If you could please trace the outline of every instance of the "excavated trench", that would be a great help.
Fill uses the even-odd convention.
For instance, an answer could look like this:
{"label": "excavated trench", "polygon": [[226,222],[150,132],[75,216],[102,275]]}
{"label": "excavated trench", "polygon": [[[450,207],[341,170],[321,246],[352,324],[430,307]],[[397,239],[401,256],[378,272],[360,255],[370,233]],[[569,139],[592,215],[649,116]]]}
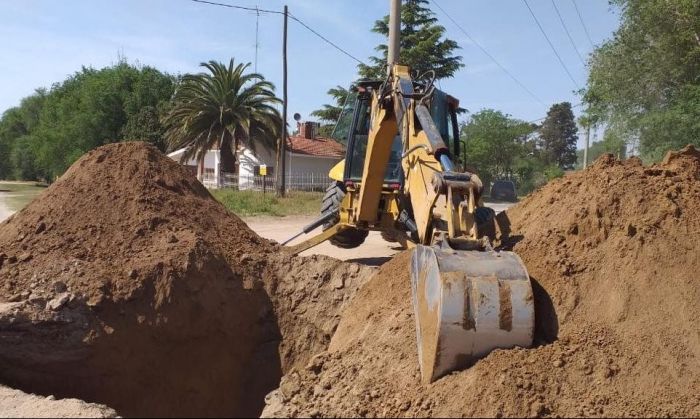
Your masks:
{"label": "excavated trench", "polygon": [[276,244],[260,238],[212,198],[206,190],[182,168],[145,143],[112,144],[89,152],[32,204],[0,225],[0,382],[28,392],[78,398],[108,405],[124,416],[258,416],[412,416],[700,416],[700,363],[697,358],[700,254],[700,154],[691,147],[669,155],[662,164],[646,167],[634,158],[623,162],[605,156],[590,168],[550,183],[507,212],[510,231],[495,244],[518,252],[531,274],[536,308],[536,348],[497,350],[465,371],[456,372],[428,386],[420,384],[407,267],[409,253],[402,253],[376,271],[324,257],[289,257]]}
{"label": "excavated trench", "polygon": [[277,386],[284,369],[304,362],[328,343],[337,323],[341,307],[370,271],[366,268],[322,257],[296,258],[283,254],[276,244],[260,238],[221,205],[180,166],[143,142],[107,145],[89,153],[73,165],[66,174],[26,208],[0,225],[0,383],[31,393],[76,398],[106,404],[125,416],[257,416],[262,411],[265,395]]}

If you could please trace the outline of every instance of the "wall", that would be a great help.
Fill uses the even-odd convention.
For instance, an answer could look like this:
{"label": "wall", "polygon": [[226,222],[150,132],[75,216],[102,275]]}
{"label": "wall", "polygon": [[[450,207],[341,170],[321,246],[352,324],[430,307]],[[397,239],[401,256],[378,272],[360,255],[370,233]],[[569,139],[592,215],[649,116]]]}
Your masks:
{"label": "wall", "polygon": [[[328,173],[333,166],[339,162],[341,158],[334,158],[314,157],[301,154],[288,153],[286,161],[287,184],[291,186],[293,182],[306,184],[318,181],[325,182],[328,178]],[[254,168],[262,164],[274,167],[273,176],[277,174],[275,152],[261,147],[256,155],[246,148],[242,148],[236,156],[240,164],[239,169],[238,185],[240,189],[248,189],[253,186]],[[204,166],[206,175],[204,179],[200,179],[206,187],[217,187],[223,180],[218,179],[218,171],[220,160],[218,150],[210,150],[205,157]],[[174,160],[179,162],[180,154],[171,153],[169,156]],[[197,166],[197,162],[191,158],[185,165]]]}
{"label": "wall", "polygon": [[260,147],[257,151],[257,156],[248,148],[243,147],[237,154],[237,158],[240,164],[239,167],[239,189],[247,189],[251,187],[253,182],[252,180],[255,175],[254,170],[255,166],[266,164],[267,166],[276,167],[276,162],[275,151],[266,149],[264,147]]}
{"label": "wall", "polygon": [[[218,171],[220,160],[218,150],[209,150],[206,154],[204,160],[204,167],[205,179],[199,178],[206,187],[216,187],[218,184]],[[182,153],[174,152],[167,155],[173,160],[186,166],[190,166],[199,167],[198,162],[193,158],[183,163],[180,160]]]}
{"label": "wall", "polygon": [[313,157],[305,155],[291,153],[287,153],[286,168],[287,175],[292,175],[296,173],[322,173],[327,174],[331,168],[341,160],[340,158],[329,158]]}

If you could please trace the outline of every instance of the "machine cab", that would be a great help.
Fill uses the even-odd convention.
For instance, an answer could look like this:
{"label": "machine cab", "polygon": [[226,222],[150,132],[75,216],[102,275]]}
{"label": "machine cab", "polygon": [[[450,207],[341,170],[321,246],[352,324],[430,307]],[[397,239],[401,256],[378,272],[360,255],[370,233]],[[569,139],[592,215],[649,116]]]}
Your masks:
{"label": "machine cab", "polygon": [[[382,82],[376,81],[360,81],[353,87],[334,131],[333,137],[345,140],[347,148],[342,181],[346,184],[355,184],[361,181],[371,122],[371,109],[372,93],[381,87]],[[458,160],[460,155],[459,128],[457,123],[458,101],[445,93],[436,89],[433,94],[430,108],[433,119],[445,143],[449,147],[453,160]],[[386,188],[399,189],[403,184],[403,172],[401,164],[402,153],[404,152],[400,134],[396,134],[393,142],[390,159],[384,175],[384,184]]]}

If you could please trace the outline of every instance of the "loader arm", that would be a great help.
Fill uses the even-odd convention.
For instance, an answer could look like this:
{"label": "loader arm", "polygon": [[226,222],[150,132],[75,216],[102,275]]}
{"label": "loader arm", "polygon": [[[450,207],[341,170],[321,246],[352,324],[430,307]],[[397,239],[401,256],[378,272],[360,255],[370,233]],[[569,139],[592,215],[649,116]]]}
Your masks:
{"label": "loader arm", "polygon": [[[407,66],[395,65],[388,83],[381,89],[375,92],[372,102],[372,122],[369,135],[359,197],[354,221],[372,223],[377,221],[383,184],[383,178],[389,158],[394,137],[400,133],[403,146],[402,165],[405,180],[404,191],[409,198],[418,231],[419,243],[432,244],[435,234],[445,233],[449,239],[476,239],[477,234],[472,216],[481,191],[481,183],[476,175],[467,173],[454,174],[454,167],[449,155],[449,149],[443,140],[426,105],[431,93],[429,85],[421,92],[416,92]],[[462,195],[447,191],[446,208],[441,215],[444,219],[444,230],[435,230],[433,209],[439,196],[449,186],[462,186],[461,192],[471,189]]]}
{"label": "loader arm", "polygon": [[[369,115],[369,121],[352,141],[366,137],[365,159],[353,159],[356,143],[350,142],[344,165],[345,175],[337,183],[348,189],[335,211],[327,213],[304,229],[303,234],[323,224],[323,232],[293,247],[292,251],[296,253],[353,231],[378,230],[395,234],[399,242],[408,243],[409,238],[415,244],[410,267],[412,298],[416,323],[417,350],[423,382],[429,383],[454,370],[465,368],[494,349],[531,345],[534,331],[534,302],[529,276],[519,257],[511,252],[496,252],[479,229],[478,214],[494,214],[480,202],[482,184],[476,174],[456,171],[450,157],[450,151],[442,137],[428,106],[434,98],[432,83],[414,83],[406,66],[394,65],[386,82],[374,84],[371,90],[371,105],[368,112],[367,96],[363,97],[362,107],[356,107],[354,121]],[[388,186],[386,174],[390,162],[403,173],[402,178]],[[401,141],[400,161],[392,160],[391,152],[398,133]],[[351,169],[362,164],[362,176]]]}

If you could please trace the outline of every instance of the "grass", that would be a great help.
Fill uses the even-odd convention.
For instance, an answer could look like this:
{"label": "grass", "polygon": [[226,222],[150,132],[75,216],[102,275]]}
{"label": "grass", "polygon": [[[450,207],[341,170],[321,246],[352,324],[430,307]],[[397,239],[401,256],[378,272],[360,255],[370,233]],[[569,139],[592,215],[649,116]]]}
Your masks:
{"label": "grass", "polygon": [[278,216],[301,215],[318,215],[320,210],[321,200],[324,193],[318,192],[289,192],[285,198],[276,198],[274,191],[264,194],[258,191],[241,191],[230,189],[220,189],[210,191],[215,198],[221,202],[231,211],[240,216],[256,216],[261,215]]}
{"label": "grass", "polygon": [[46,188],[38,185],[34,182],[6,182],[0,181],[0,195],[3,204],[5,204],[11,211],[19,211],[27,205],[40,193]]}

